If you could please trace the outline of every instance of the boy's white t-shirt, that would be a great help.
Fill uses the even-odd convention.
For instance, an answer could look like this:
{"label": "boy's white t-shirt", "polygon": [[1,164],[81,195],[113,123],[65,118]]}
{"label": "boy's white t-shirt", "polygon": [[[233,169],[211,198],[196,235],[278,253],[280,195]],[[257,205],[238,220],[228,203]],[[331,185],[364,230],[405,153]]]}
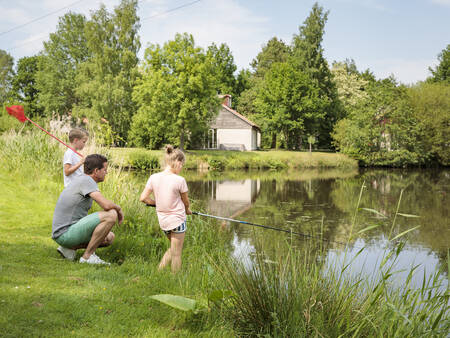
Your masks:
{"label": "boy's white t-shirt", "polygon": [[64,172],[64,166],[65,164],[69,164],[72,166],[77,164],[81,159],[81,157],[75,153],[75,152],[70,149],[67,149],[64,155],[63,162],[64,187],[67,187],[76,177],[84,175],[84,166],[82,165],[75,171],[70,175],[66,176]]}
{"label": "boy's white t-shirt", "polygon": [[151,175],[147,182],[146,186],[152,190],[155,198],[156,205],[156,209],[160,226],[162,230],[171,230],[181,225],[186,219],[185,206],[181,199],[181,193],[187,192],[188,188],[185,180],[183,177],[167,171],[164,171]]}

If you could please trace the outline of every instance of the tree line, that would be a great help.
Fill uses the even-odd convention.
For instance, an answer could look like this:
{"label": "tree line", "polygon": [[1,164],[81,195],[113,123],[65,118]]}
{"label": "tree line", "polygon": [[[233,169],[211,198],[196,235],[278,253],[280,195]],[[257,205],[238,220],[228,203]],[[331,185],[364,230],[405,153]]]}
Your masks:
{"label": "tree line", "polygon": [[[449,164],[450,96],[449,72],[450,44],[438,56],[439,65],[431,69],[428,80],[409,86],[398,83],[393,76],[377,80],[370,70],[359,71],[352,59],[327,64],[322,43],[329,12],[316,3],[289,44],[276,37],[269,40],[250,64],[250,68],[237,71],[232,53],[226,44],[212,44],[205,49],[197,46],[191,34],[179,34],[162,45],[152,44],[147,47],[141,61],[137,55],[141,47],[139,34],[140,20],[137,14],[137,0],[123,0],[111,13],[102,5],[88,17],[71,12],[60,17],[56,29],[43,44],[43,49],[36,55],[19,59],[15,66],[13,58],[5,51],[0,50],[0,103],[4,106],[10,104],[23,104],[28,117],[48,120],[57,114],[84,121],[102,143],[145,147],[155,149],[169,142],[185,148],[201,147],[210,122],[218,112],[220,105],[218,94],[232,94],[234,108],[258,124],[262,131],[262,147],[302,150],[312,145],[317,149],[337,150],[358,159],[364,165],[404,166],[408,165]],[[0,123],[0,132],[11,127],[3,107]]]}

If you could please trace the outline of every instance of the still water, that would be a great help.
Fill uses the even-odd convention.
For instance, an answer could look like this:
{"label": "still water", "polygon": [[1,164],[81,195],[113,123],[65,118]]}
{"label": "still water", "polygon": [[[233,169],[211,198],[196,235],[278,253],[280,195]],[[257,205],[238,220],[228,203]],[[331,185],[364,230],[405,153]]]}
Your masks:
{"label": "still water", "polygon": [[[444,269],[443,287],[448,287],[448,276],[447,255],[450,245],[450,224],[449,220],[450,200],[450,170],[366,170],[342,171],[332,169],[277,172],[230,172],[214,173],[184,172],[195,207],[208,214],[277,227],[323,238],[327,251],[327,263],[329,267],[343,264],[345,244],[352,235],[345,260],[353,259],[351,274],[365,273],[373,277],[388,247],[392,247],[392,238],[408,230],[416,228],[401,237],[407,243],[395,264],[397,272],[395,279],[396,284],[401,285],[412,267],[419,264],[412,283],[420,287],[424,274],[429,277],[439,269]],[[261,249],[270,258],[285,254],[282,243],[301,246],[308,238],[236,223],[217,221],[221,229],[232,232],[233,255],[251,264],[251,255]],[[362,247],[366,249],[359,255],[355,255]],[[369,227],[373,227],[369,231],[360,232]]]}

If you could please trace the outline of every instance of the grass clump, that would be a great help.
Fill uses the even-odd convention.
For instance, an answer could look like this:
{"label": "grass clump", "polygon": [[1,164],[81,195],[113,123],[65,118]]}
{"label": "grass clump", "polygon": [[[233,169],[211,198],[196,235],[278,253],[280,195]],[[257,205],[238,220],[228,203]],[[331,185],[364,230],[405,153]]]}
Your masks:
{"label": "grass clump", "polygon": [[134,168],[140,170],[146,170],[157,169],[161,167],[160,164],[158,157],[157,157],[153,155],[142,152],[134,152],[130,154],[129,161],[130,165]]}
{"label": "grass clump", "polygon": [[400,243],[387,253],[384,266],[380,267],[380,276],[378,280],[369,282],[367,278],[361,275],[354,278],[345,278],[345,271],[351,268],[351,264],[326,270],[322,253],[312,254],[313,248],[307,245],[302,249],[289,247],[288,254],[273,261],[263,254],[255,254],[250,264],[235,258],[223,258],[217,266],[223,278],[220,287],[231,291],[231,296],[216,305],[228,322],[233,323],[238,335],[247,336],[295,337],[381,337],[432,337],[445,336],[450,330],[449,313],[449,292],[442,289],[443,272],[438,272],[428,279],[424,279],[422,288],[416,289],[410,284],[415,268],[410,271],[406,283],[401,289],[393,287],[391,282],[395,275],[394,264],[404,245]]}

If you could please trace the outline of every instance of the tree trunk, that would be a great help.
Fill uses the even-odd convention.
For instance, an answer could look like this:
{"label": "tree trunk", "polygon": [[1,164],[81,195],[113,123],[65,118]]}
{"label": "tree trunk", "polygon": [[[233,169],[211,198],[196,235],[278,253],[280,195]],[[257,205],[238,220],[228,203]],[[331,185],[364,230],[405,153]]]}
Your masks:
{"label": "tree trunk", "polygon": [[272,139],[270,148],[273,149],[275,149],[277,146],[277,135],[274,131],[272,134]]}
{"label": "tree trunk", "polygon": [[180,134],[180,143],[179,147],[181,151],[184,151],[184,148],[185,134],[183,129]]}

